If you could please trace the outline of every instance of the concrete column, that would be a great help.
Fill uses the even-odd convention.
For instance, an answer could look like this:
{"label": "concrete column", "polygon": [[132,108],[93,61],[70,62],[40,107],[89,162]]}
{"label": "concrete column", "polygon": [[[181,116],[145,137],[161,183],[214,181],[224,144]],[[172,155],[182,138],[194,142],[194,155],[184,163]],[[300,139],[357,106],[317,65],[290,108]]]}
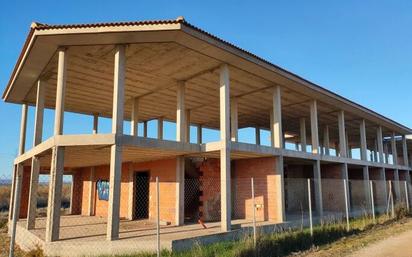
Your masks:
{"label": "concrete column", "polygon": [[[28,107],[27,103],[22,105],[21,114],[20,130],[19,147],[18,154],[21,155],[24,153],[25,149],[26,134],[27,126],[27,115]],[[17,175],[17,171],[15,167],[14,166],[13,172],[12,185],[11,189],[10,204],[10,210],[13,210],[14,200],[15,199],[14,195],[16,183]],[[9,220],[13,219],[12,218],[12,211],[10,211],[9,216]],[[18,221],[18,217],[17,215],[17,219]]]}
{"label": "concrete column", "polygon": [[325,151],[324,155],[330,155],[330,150],[329,133],[329,127],[327,124],[324,129],[323,143]]}
{"label": "concrete column", "polygon": [[277,157],[277,160],[275,168],[275,170],[276,178],[274,187],[278,189],[278,194],[276,198],[276,209],[277,213],[276,214],[278,218],[277,222],[284,222],[286,219],[286,214],[284,190],[284,163],[283,156],[281,155]]}
{"label": "concrete column", "polygon": [[50,171],[50,181],[48,199],[47,217],[46,224],[46,232],[45,241],[50,242],[57,241],[59,238],[60,216],[61,202],[62,185],[63,181],[64,163],[64,147],[58,146],[52,148],[52,157]]}
{"label": "concrete column", "polygon": [[144,121],[143,124],[143,137],[146,138],[148,137],[148,121]]}
{"label": "concrete column", "polygon": [[346,192],[348,193],[347,204],[349,213],[351,212],[351,208],[349,192],[349,181],[348,168],[347,163],[343,163],[342,166],[342,179],[346,180],[347,181],[346,186]]}
{"label": "concrete column", "polygon": [[[26,229],[32,229],[35,227],[35,223],[37,203],[37,193],[40,165],[39,159],[35,155],[32,159],[30,182],[29,197],[27,218]],[[37,146],[42,140],[43,121],[44,109],[44,104],[45,88],[42,82],[38,80],[37,86],[36,107],[35,111],[34,130],[33,143],[33,147]]]}
{"label": "concrete column", "polygon": [[317,102],[316,100],[312,100],[310,104],[310,115],[311,129],[312,149],[312,153],[315,154],[319,154],[319,145],[318,126],[318,119],[317,106]]}
{"label": "concrete column", "polygon": [[349,158],[352,158],[352,147],[349,143],[349,139],[348,130],[345,129],[345,139],[346,143],[347,155],[345,155]]}
{"label": "concrete column", "polygon": [[384,143],[383,145],[385,156],[385,163],[388,164],[389,162],[389,154],[388,143]]}
{"label": "concrete column", "polygon": [[401,198],[400,186],[399,175],[399,171],[400,170],[396,169],[394,171],[394,184],[393,182],[394,186],[396,195],[396,197],[398,200],[398,202]]}
{"label": "concrete column", "polygon": [[373,159],[374,162],[379,162],[378,159],[378,144],[376,138],[374,141],[373,157]]}
{"label": "concrete column", "polygon": [[405,166],[409,166],[408,153],[406,137],[404,134],[402,137],[402,141],[403,157],[403,165]]}
{"label": "concrete column", "polygon": [[255,139],[256,145],[261,145],[260,134],[260,129],[259,127],[255,127]]}
{"label": "concrete column", "polygon": [[99,116],[96,114],[94,114],[93,117],[93,128],[92,132],[93,134],[97,134],[98,132],[98,122]]}
{"label": "concrete column", "polygon": [[360,142],[361,146],[360,148],[361,160],[366,161],[367,161],[367,146],[366,135],[366,131],[365,120],[362,119],[361,123],[360,121]]}
{"label": "concrete column", "polygon": [[370,185],[369,170],[368,166],[363,166],[363,180],[364,184],[365,196],[367,206],[371,206],[371,202]]}
{"label": "concrete column", "polygon": [[383,154],[384,150],[383,149],[383,144],[382,127],[380,126],[378,126],[376,131],[377,135],[376,134],[377,148],[379,161],[380,163],[384,163],[384,159]]}
{"label": "concrete column", "polygon": [[177,86],[177,103],[176,124],[176,141],[181,142],[186,142],[186,137],[185,139],[186,133],[186,128],[185,121],[186,123],[185,110],[185,82],[180,80]]}
{"label": "concrete column", "polygon": [[188,109],[184,112],[186,112],[185,119],[186,128],[185,130],[186,136],[185,134],[186,142],[190,143],[190,110]]}
{"label": "concrete column", "polygon": [[[52,150],[52,157],[50,171],[49,193],[48,198],[48,204],[46,226],[46,234],[45,238],[46,242],[52,242],[59,239],[60,214],[61,202],[61,196],[64,166],[64,147],[55,146]],[[61,135],[63,132],[64,110],[64,103],[67,72],[66,74],[67,66],[67,54],[65,49],[58,49],[58,66],[57,83],[56,96],[55,113],[54,132],[54,136]]]}
{"label": "concrete column", "polygon": [[300,141],[301,147],[303,152],[306,152],[307,147],[306,132],[306,125],[305,118],[301,117],[299,121],[300,125]]}
{"label": "concrete column", "polygon": [[323,217],[323,206],[322,191],[321,174],[321,170],[320,161],[318,160],[317,159],[313,165],[314,187],[315,193],[316,209],[320,217]]}
{"label": "concrete column", "polygon": [[158,125],[157,130],[158,128],[157,133],[158,139],[163,140],[163,118],[158,118]]}
{"label": "concrete column", "polygon": [[67,56],[66,49],[58,49],[58,65],[57,78],[56,99],[55,110],[54,131],[54,135],[61,135],[63,132],[64,110],[64,103],[66,83],[67,71],[66,73],[67,67]]}
{"label": "concrete column", "polygon": [[231,141],[236,142],[238,141],[238,100],[237,98],[233,98],[232,100],[231,98],[231,113],[230,117],[231,123]]}
{"label": "concrete column", "polygon": [[385,168],[381,168],[379,169],[380,175],[380,179],[384,181],[384,187],[381,189],[384,190],[385,198],[385,207],[388,206],[388,184],[386,180]]}
{"label": "concrete column", "polygon": [[176,202],[175,206],[176,210],[175,221],[175,225],[179,226],[184,225],[184,193],[185,187],[184,189],[185,175],[185,160],[183,156],[179,156],[178,158],[177,156],[176,167],[176,185],[177,183],[176,190]]}
{"label": "concrete column", "polygon": [[338,114],[339,141],[339,149],[340,157],[347,157],[347,145],[346,138],[345,123],[345,119],[344,112],[342,109]]}
{"label": "concrete column", "polygon": [[197,142],[198,144],[202,144],[203,143],[202,140],[202,125],[198,125],[197,128]]}
{"label": "concrete column", "polygon": [[[115,144],[111,146],[110,169],[110,177],[109,204],[107,222],[107,232],[106,236],[107,240],[114,240],[119,238],[119,227],[120,195],[122,160],[122,146],[119,141]],[[112,133],[118,135],[123,135],[124,105],[125,70],[125,64],[126,60],[125,53],[125,45],[118,45],[115,50],[114,71],[114,82],[112,116]]]}
{"label": "concrete column", "polygon": [[95,197],[96,187],[94,182],[95,178],[95,167],[91,167],[90,170],[89,180],[88,205],[87,215],[92,216],[96,213],[94,213],[95,207]]}
{"label": "concrete column", "polygon": [[16,236],[16,232],[17,222],[19,218],[20,211],[21,193],[23,174],[23,166],[20,164],[16,164],[18,165],[14,165],[15,174],[14,178],[15,182],[14,195],[13,193],[14,198],[13,202],[14,202],[12,211],[9,212],[13,214],[10,218],[12,221],[12,227],[10,232],[11,238],[10,248],[14,250],[14,244]]}
{"label": "concrete column", "polygon": [[398,165],[398,159],[397,150],[397,146],[396,141],[395,134],[393,131],[391,138],[391,148],[392,152],[393,162],[394,165]]}
{"label": "concrete column", "polygon": [[283,144],[282,120],[281,109],[281,91],[280,86],[276,85],[273,89],[272,102],[273,103],[271,112],[272,116],[271,123],[271,129],[272,147],[278,148],[282,148]]}
{"label": "concrete column", "polygon": [[[230,88],[229,69],[227,65],[223,64],[220,68],[220,137],[221,141],[220,160],[221,189],[221,231],[231,231],[231,163],[230,151],[231,147],[230,142]],[[274,123],[272,127],[275,127]],[[276,125],[276,131],[278,128]],[[276,143],[280,143],[277,140]]]}
{"label": "concrete column", "polygon": [[132,102],[131,120],[131,124],[130,122],[131,127],[130,131],[132,136],[138,136],[138,122],[139,104],[139,98],[135,97]]}

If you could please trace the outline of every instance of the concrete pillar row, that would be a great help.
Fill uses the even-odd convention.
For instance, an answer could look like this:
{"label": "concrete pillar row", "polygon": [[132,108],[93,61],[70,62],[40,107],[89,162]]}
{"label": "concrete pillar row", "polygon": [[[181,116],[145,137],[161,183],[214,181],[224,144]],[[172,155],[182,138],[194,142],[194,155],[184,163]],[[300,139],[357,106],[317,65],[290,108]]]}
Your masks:
{"label": "concrete pillar row", "polygon": [[[122,160],[122,146],[120,142],[117,142],[111,146],[110,164],[109,193],[109,197],[106,239],[109,241],[119,239],[120,202],[120,190],[121,182]],[[123,135],[124,108],[124,99],[126,63],[126,49],[125,45],[117,45],[115,50],[114,67],[113,96],[112,119],[112,133],[116,135]]]}
{"label": "concrete pillar row", "polygon": [[221,231],[231,231],[231,172],[230,174],[231,166],[231,147],[230,142],[231,138],[230,133],[230,78],[228,65],[224,64],[220,66],[220,90],[219,88],[220,95],[220,140],[221,144],[220,157],[221,198]]}

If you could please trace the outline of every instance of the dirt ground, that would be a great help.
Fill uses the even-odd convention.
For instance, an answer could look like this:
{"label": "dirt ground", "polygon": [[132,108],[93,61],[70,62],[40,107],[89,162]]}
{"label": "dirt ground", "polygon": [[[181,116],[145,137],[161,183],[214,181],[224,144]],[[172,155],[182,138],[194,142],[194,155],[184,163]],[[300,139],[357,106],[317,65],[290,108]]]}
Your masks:
{"label": "dirt ground", "polygon": [[308,251],[307,252],[294,254],[293,256],[306,257],[339,257],[343,256],[358,257],[394,257],[412,257],[412,218],[408,218],[391,224],[377,226],[371,230],[339,240],[332,244]]}

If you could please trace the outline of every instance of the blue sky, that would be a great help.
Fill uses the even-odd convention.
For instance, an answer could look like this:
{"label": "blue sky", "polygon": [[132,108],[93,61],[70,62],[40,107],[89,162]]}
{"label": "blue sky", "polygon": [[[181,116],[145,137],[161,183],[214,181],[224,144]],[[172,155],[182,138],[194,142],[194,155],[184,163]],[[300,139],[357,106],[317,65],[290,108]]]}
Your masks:
{"label": "blue sky", "polygon": [[[412,119],[410,113],[412,102],[412,1],[293,1],[172,1],[81,1],[77,0],[65,1],[3,1],[0,20],[0,90],[3,91],[16,61],[32,21],[47,23],[75,23],[175,18],[182,15],[191,23],[262,57],[299,75],[412,128]],[[0,136],[0,176],[10,173],[12,161],[17,152],[20,111],[20,106],[2,102],[0,104],[0,116],[3,121]],[[91,130],[91,118],[68,114],[65,118],[65,133],[83,133]],[[45,138],[52,133],[53,111],[47,111],[45,121]],[[30,110],[27,145],[31,145],[33,110]],[[102,131],[109,131],[110,120],[103,120]],[[243,141],[248,141],[252,133],[246,131],[242,132]],[[155,122],[149,126],[149,135],[155,135]],[[173,125],[170,131],[165,137],[173,138]],[[208,133],[207,140],[216,137],[216,133]]]}

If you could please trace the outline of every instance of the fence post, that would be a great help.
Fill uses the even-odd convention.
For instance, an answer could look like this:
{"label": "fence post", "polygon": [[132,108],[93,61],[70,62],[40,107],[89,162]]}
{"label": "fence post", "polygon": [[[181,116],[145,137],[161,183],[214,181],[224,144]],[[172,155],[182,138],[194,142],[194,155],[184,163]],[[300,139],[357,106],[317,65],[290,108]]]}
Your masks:
{"label": "fence post", "polygon": [[410,209],[409,202],[408,187],[407,181],[404,181],[405,189],[406,205],[408,213],[409,213]]}
{"label": "fence post", "polygon": [[157,257],[160,257],[160,196],[159,183],[159,179],[160,178],[156,177],[156,210],[157,208],[156,215],[156,228],[157,246]]}
{"label": "fence post", "polygon": [[373,223],[376,223],[375,214],[374,200],[373,185],[373,181],[370,181],[370,189],[371,203],[371,207],[372,213]]}
{"label": "fence post", "polygon": [[253,211],[253,234],[254,246],[256,249],[256,244],[257,240],[256,235],[256,207],[255,196],[254,183],[254,179],[252,176],[251,181],[251,191],[252,195]]}
{"label": "fence post", "polygon": [[310,179],[311,178],[307,179],[308,191],[308,199],[309,215],[310,229],[310,233],[312,237],[313,235],[313,225],[312,214],[312,210],[311,193],[311,186]]}
{"label": "fence post", "polygon": [[346,215],[347,231],[351,230],[350,229],[349,218],[349,213],[348,198],[347,181],[348,180],[344,179],[344,191],[345,201]]}

